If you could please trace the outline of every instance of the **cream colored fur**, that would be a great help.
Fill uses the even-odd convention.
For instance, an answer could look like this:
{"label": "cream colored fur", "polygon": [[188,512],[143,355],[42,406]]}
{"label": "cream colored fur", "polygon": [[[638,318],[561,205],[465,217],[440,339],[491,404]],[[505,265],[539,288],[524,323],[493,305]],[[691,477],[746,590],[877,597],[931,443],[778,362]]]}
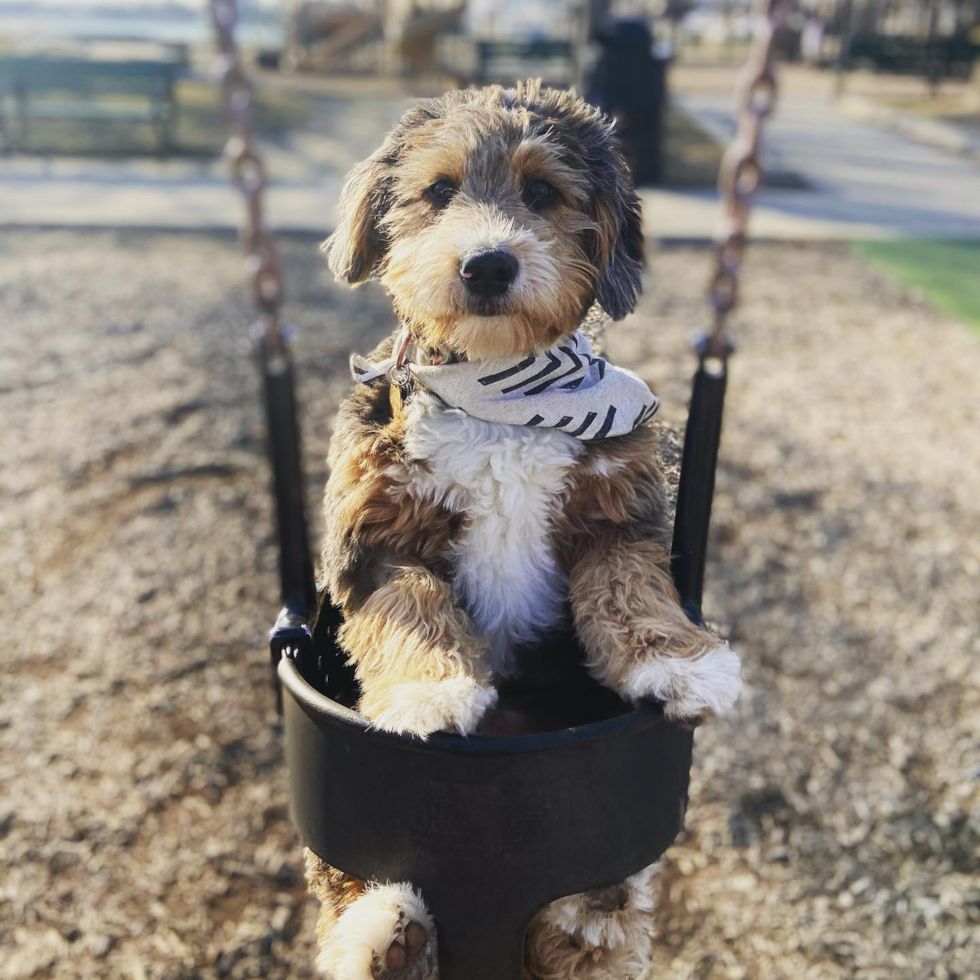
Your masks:
{"label": "cream colored fur", "polygon": [[624,909],[607,912],[594,910],[590,906],[588,893],[564,898],[552,903],[540,912],[538,917],[542,922],[579,940],[587,946],[615,948],[627,946],[637,950],[648,949],[653,922],[652,918],[655,902],[655,881],[660,865],[656,863],[625,879],[627,897]]}
{"label": "cream colored fur", "polygon": [[590,894],[572,896],[554,902],[541,911],[530,924],[526,939],[526,978],[536,980],[638,980],[646,975],[651,959],[657,871],[660,865],[654,864],[627,879],[625,883],[627,897],[623,908],[608,912],[598,911],[592,907]]}
{"label": "cream colored fur", "polygon": [[[420,895],[406,882],[394,884],[371,884],[365,892],[347,907],[337,920],[317,959],[317,967],[332,980],[375,980],[371,967],[384,963],[385,953],[401,926],[412,921],[419,923],[428,933],[430,943],[434,943],[434,923]],[[432,969],[421,975],[419,980],[438,980],[437,957],[432,949]]]}
{"label": "cream colored fur", "polygon": [[726,643],[707,650],[699,656],[686,658],[672,656],[652,658],[636,665],[630,672],[623,687],[623,693],[632,700],[654,699],[665,702],[664,712],[667,717],[676,719],[695,718],[708,711],[720,716],[730,710],[739,697],[741,686],[739,657]]}
{"label": "cream colored fur", "polygon": [[410,731],[423,737],[435,731],[455,731],[463,735],[473,733],[485,713],[497,700],[497,690],[479,684],[472,678],[464,675],[440,680],[410,681],[386,686],[371,700],[366,709],[370,714],[373,727],[392,732]]}

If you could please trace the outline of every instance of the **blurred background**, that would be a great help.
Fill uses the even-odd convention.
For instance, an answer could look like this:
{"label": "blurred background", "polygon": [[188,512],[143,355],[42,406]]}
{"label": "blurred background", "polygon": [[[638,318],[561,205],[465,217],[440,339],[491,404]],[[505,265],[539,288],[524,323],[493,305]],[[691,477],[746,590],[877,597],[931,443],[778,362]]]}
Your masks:
{"label": "blurred background", "polygon": [[[0,618],[6,638],[0,710],[0,977],[312,978],[314,901],[306,896],[299,843],[291,826],[265,639],[278,607],[276,560],[249,308],[237,231],[243,212],[221,156],[228,128],[213,81],[213,41],[204,4],[186,0],[0,0]],[[978,0],[798,0],[782,40],[781,99],[768,131],[738,314],[704,609],[744,656],[745,693],[735,715],[698,731],[687,831],[666,854],[654,978],[967,978],[980,976],[980,76]],[[692,370],[689,335],[705,325],[720,153],[734,132],[733,91],[753,23],[743,0],[608,2],[517,0],[271,0],[244,4],[239,37],[256,84],[255,123],[270,174],[269,223],[278,237],[299,369],[310,507],[317,537],[326,447],[352,350],[365,351],[395,327],[388,301],[374,285],[354,292],[330,280],[317,247],[332,228],[343,178],[415,99],[453,87],[534,77],[577,89],[613,115],[641,192],[650,260],[639,310],[607,333],[612,357],[638,371],[662,397],[665,421],[683,426]]]}

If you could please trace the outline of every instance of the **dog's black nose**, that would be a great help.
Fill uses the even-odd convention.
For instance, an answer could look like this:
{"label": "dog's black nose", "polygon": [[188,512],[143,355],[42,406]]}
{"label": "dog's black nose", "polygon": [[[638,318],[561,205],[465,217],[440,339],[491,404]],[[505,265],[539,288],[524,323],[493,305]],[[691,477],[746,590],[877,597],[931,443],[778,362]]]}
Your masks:
{"label": "dog's black nose", "polygon": [[518,269],[517,260],[506,251],[495,250],[480,254],[469,259],[461,269],[460,274],[469,292],[481,297],[491,297],[500,295],[507,291],[516,277]]}

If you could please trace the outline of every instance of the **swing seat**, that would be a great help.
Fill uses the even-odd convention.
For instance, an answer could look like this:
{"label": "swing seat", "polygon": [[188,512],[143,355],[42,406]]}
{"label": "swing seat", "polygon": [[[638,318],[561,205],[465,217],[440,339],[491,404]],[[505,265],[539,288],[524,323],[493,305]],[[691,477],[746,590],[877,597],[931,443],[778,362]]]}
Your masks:
{"label": "swing seat", "polygon": [[520,980],[525,929],[536,911],[557,898],[620,881],[658,859],[683,827],[694,731],[664,720],[657,705],[631,708],[591,680],[580,665],[581,655],[572,636],[556,636],[537,656],[529,680],[502,688],[496,715],[488,719],[490,730],[525,734],[433,735],[426,740],[376,731],[353,708],[357,687],[334,638],[340,614],[326,601],[312,630],[301,613],[284,610],[271,637],[283,705],[292,815],[305,844],[329,864],[361,879],[407,881],[420,889],[436,921],[442,980]]}

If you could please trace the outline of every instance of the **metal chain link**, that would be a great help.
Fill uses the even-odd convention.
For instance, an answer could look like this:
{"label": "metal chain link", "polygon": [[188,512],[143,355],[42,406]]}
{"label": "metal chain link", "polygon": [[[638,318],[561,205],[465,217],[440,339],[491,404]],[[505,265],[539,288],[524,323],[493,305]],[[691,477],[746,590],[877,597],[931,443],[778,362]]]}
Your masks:
{"label": "metal chain link", "polygon": [[225,147],[225,155],[230,165],[232,181],[243,197],[245,205],[245,223],[242,234],[246,270],[251,282],[253,300],[261,315],[268,353],[280,350],[283,343],[279,312],[283,297],[282,273],[274,240],[264,224],[264,193],[267,181],[263,160],[253,140],[252,124],[254,91],[242,61],[235,37],[240,15],[240,0],[210,0],[210,13],[217,40],[216,75],[231,128],[231,135]]}
{"label": "metal chain link", "polygon": [[701,358],[715,357],[725,360],[733,348],[727,333],[727,319],[738,303],[739,278],[747,239],[746,235],[753,197],[762,179],[759,151],[763,123],[774,111],[778,93],[775,69],[777,40],[787,13],[788,0],[757,0],[752,47],[737,84],[738,115],[736,136],[723,157],[718,185],[722,203],[722,221],[715,240],[713,273],[709,283],[708,296],[713,313],[712,331],[697,340],[696,349]]}

